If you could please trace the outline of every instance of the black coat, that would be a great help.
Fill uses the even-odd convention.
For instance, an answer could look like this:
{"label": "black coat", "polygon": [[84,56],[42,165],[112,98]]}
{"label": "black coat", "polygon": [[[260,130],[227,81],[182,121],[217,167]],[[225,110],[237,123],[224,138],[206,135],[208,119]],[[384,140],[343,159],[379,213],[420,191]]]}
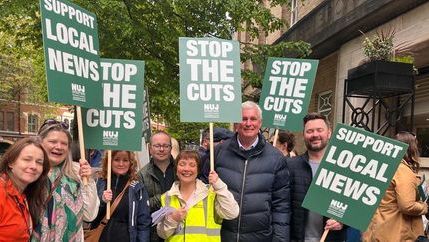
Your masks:
{"label": "black coat", "polygon": [[[311,184],[312,180],[312,172],[311,167],[309,163],[309,158],[307,153],[296,157],[290,158],[287,161],[288,166],[290,173],[290,177],[292,212],[290,224],[291,228],[290,239],[293,241],[304,241],[305,235],[305,230],[307,222],[308,216],[308,209],[302,207],[302,203],[309,188]],[[336,242],[337,241],[345,241],[346,237],[346,226],[344,226],[342,230],[336,231],[330,231],[325,241],[329,242],[330,241]],[[328,218],[323,217],[324,225]]]}
{"label": "black coat", "polygon": [[244,151],[239,148],[237,140],[237,134],[232,138],[215,147],[215,162],[216,170],[222,180],[228,185],[228,189],[231,191],[239,205],[240,210],[239,217],[233,220],[224,220],[222,225],[221,234],[222,241],[258,241],[262,242],[275,241],[289,241],[290,200],[289,193],[289,174],[285,157],[275,148],[271,144],[267,143],[262,135],[259,135],[258,145],[249,151]]}

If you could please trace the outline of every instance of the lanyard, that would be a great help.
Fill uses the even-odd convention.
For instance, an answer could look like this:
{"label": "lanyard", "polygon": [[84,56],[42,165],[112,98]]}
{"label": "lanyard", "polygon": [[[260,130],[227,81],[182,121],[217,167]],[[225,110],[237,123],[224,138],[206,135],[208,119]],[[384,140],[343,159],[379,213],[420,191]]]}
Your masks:
{"label": "lanyard", "polygon": [[24,199],[24,204],[20,203],[17,197],[14,196],[14,199],[18,208],[19,208],[21,214],[25,221],[26,225],[28,228],[28,232],[31,237],[32,231],[32,222],[31,215],[30,215],[28,203],[26,199]]}

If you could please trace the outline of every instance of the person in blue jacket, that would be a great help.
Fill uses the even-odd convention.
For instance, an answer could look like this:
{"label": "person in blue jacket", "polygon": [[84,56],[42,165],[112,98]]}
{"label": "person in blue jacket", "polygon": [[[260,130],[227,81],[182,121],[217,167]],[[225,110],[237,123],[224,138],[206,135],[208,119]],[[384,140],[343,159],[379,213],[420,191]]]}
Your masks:
{"label": "person in blue jacket", "polygon": [[[111,206],[116,197],[125,189],[124,195],[112,215],[101,234],[100,241],[128,241],[132,242],[139,241],[149,241],[150,237],[150,232],[151,220],[148,195],[144,186],[137,178],[137,161],[132,151],[112,151],[112,162],[111,189],[106,191],[107,183],[107,152],[102,161],[102,168],[101,177],[97,182],[97,192],[101,202],[98,215],[91,225],[91,229],[95,229],[106,215],[106,204],[110,201]],[[128,187],[125,185],[129,183]]]}

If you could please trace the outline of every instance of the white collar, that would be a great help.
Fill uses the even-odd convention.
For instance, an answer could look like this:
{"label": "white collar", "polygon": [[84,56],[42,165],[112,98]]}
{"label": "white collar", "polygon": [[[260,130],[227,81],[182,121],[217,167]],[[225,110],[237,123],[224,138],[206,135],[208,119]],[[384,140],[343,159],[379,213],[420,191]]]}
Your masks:
{"label": "white collar", "polygon": [[257,145],[259,140],[259,136],[256,136],[256,138],[254,142],[246,149],[241,143],[239,137],[239,135],[237,135],[237,139],[238,143],[240,149],[245,150],[245,151],[253,149]]}

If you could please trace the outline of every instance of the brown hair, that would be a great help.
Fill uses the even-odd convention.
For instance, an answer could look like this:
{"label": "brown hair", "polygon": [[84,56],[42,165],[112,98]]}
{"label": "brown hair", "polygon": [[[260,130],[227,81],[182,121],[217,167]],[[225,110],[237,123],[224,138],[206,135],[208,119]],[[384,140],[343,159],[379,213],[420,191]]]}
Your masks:
{"label": "brown hair", "polygon": [[[128,155],[130,162],[130,166],[128,172],[127,172],[129,176],[129,180],[137,180],[137,160],[135,157],[135,156],[134,152],[130,151],[120,150],[113,150],[112,153],[112,162],[117,153],[122,152],[126,152]],[[105,151],[104,154],[102,161],[102,167],[101,176],[103,179],[107,179],[107,175],[108,163],[107,165],[108,160],[107,153],[109,151]]]}
{"label": "brown hair", "polygon": [[[197,164],[197,170],[200,174],[201,164],[200,158],[197,152],[193,150],[184,150],[180,152],[176,158],[174,164],[174,169],[175,175],[177,172],[177,166],[179,161],[182,160],[186,160],[188,159],[195,160]],[[177,180],[177,177],[176,178]]]}
{"label": "brown hair", "polygon": [[324,121],[328,128],[330,128],[330,123],[326,116],[316,112],[312,112],[314,113],[309,113],[303,118],[303,122],[304,126],[305,126],[307,122],[313,120],[320,119]]}
{"label": "brown hair", "polygon": [[295,136],[293,133],[286,131],[282,131],[278,133],[278,141],[282,144],[287,143],[287,151],[290,152],[292,151],[295,146]]}
{"label": "brown hair", "polygon": [[28,200],[29,210],[32,218],[33,224],[37,224],[36,223],[41,215],[41,213],[44,209],[44,202],[47,196],[48,174],[50,168],[48,156],[46,152],[43,148],[41,144],[41,139],[37,137],[28,137],[18,141],[10,147],[6,152],[1,159],[0,164],[0,173],[7,175],[10,180],[11,176],[11,170],[9,165],[14,163],[19,156],[22,150],[29,145],[33,145],[42,150],[44,158],[43,159],[43,170],[39,178],[35,181],[26,186],[25,190],[23,192]]}
{"label": "brown hair", "polygon": [[409,165],[411,165],[415,172],[419,172],[418,171],[420,167],[419,160],[419,154],[416,136],[413,134],[409,132],[405,131],[399,131],[393,138],[399,141],[400,141],[409,145],[407,150],[403,158]]}

